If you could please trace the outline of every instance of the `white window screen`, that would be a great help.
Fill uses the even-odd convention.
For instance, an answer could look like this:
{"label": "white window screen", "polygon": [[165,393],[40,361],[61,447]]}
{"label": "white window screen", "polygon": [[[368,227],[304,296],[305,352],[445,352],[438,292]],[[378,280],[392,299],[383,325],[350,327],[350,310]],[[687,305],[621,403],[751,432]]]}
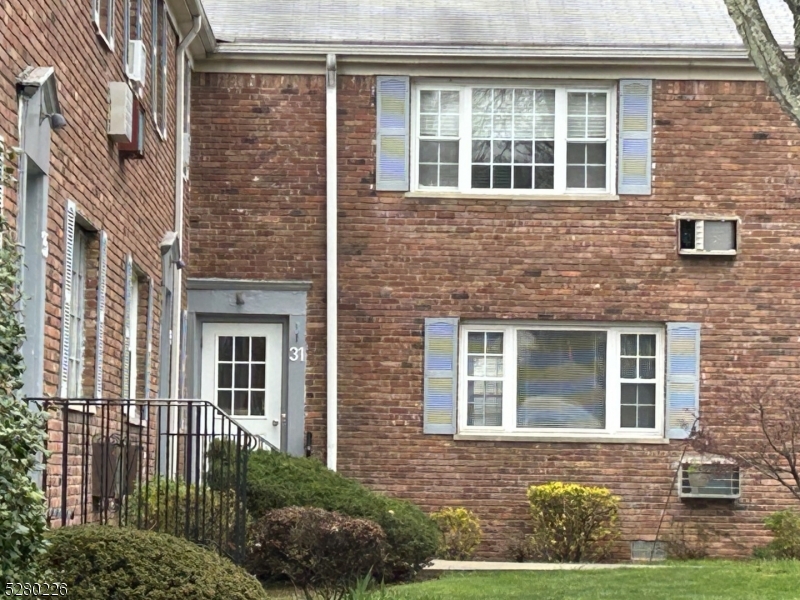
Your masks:
{"label": "white window screen", "polygon": [[607,123],[607,94],[600,92],[570,92],[568,96],[567,141],[567,188],[606,188],[606,169],[608,124]]}
{"label": "white window screen", "polygon": [[621,404],[621,428],[655,428],[656,416],[656,336],[652,334],[624,334],[619,337],[621,341],[620,362],[621,392],[620,400]]}
{"label": "white window screen", "polygon": [[419,147],[419,185],[430,187],[454,187],[458,186],[460,92],[443,90],[422,90],[419,97],[419,130],[420,134]]}
{"label": "white window screen", "polygon": [[72,271],[69,275],[72,282],[71,293],[70,332],[68,356],[69,360],[67,395],[71,398],[83,398],[83,380],[85,337],[84,327],[85,321],[85,295],[87,268],[87,238],[85,233],[77,226],[75,230]]}
{"label": "white window screen", "polygon": [[502,426],[502,402],[504,369],[503,360],[503,332],[470,332],[468,336],[467,361],[467,424],[471,426]]}
{"label": "white window screen", "polygon": [[606,420],[606,356],[607,332],[540,330],[519,330],[517,340],[517,426],[521,428],[561,428],[604,429]]}

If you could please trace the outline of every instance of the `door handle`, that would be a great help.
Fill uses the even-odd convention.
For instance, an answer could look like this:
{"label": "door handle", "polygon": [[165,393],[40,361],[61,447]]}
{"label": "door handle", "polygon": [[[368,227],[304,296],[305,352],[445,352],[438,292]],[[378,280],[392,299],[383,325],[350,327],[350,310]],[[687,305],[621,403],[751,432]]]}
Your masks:
{"label": "door handle", "polygon": [[277,426],[279,425],[279,421],[277,420],[273,420],[272,423],[273,426]]}

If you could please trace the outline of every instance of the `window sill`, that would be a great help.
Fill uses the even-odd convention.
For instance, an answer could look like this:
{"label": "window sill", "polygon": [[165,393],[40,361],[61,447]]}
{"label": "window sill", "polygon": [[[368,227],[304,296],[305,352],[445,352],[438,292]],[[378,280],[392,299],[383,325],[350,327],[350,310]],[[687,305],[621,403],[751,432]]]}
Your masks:
{"label": "window sill", "polygon": [[93,20],[93,23],[96,35],[99,37],[105,47],[106,51],[113,53],[115,49],[114,41],[113,37],[110,38],[101,30],[99,22],[97,20]]}
{"label": "window sill", "polygon": [[570,202],[583,201],[612,201],[619,200],[619,195],[606,193],[593,194],[484,194],[453,192],[440,192],[414,191],[404,193],[405,198],[418,199],[463,199],[467,200],[520,201],[530,202],[541,201],[566,201]]}
{"label": "window sill", "polygon": [[670,443],[670,439],[659,437],[635,437],[595,436],[580,436],[576,435],[550,436],[531,434],[506,434],[484,433],[460,433],[453,436],[454,441],[480,441],[503,442],[529,442],[552,443],[594,443],[621,444],[643,444],[666,445]]}

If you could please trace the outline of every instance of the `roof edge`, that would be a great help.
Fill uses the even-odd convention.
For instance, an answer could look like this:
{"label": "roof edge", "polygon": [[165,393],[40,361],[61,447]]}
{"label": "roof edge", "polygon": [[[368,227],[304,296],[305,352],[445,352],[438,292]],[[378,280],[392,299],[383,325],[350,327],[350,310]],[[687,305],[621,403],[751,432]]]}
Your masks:
{"label": "roof edge", "polygon": [[[462,46],[434,45],[360,44],[346,43],[291,43],[248,41],[231,41],[218,44],[215,54],[228,57],[239,55],[316,55],[324,57],[328,53],[365,58],[396,57],[467,57],[480,59],[503,58],[613,59],[663,59],[686,60],[749,59],[744,45],[644,46],[615,45],[611,46],[564,45],[534,46],[484,45]],[[785,47],[784,51],[791,56],[794,48]]]}

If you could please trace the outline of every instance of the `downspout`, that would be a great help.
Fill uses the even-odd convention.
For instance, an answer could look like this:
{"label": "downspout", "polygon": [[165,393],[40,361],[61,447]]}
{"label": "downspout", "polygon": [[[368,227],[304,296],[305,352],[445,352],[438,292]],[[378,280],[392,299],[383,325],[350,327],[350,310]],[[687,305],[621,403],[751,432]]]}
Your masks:
{"label": "downspout", "polygon": [[327,390],[327,467],[335,472],[337,464],[338,429],[337,425],[338,413],[338,342],[337,337],[338,327],[337,218],[338,209],[337,188],[337,98],[336,55],[328,53],[326,63],[326,153],[327,207],[326,218],[327,248],[326,252],[327,270],[326,274],[327,290],[326,298],[327,312],[326,318],[327,360],[326,386]]}
{"label": "downspout", "polygon": [[[176,102],[176,126],[175,131],[176,143],[174,229],[178,236],[180,252],[184,252],[183,231],[184,186],[184,150],[183,137],[185,81],[186,74],[184,54],[188,47],[198,34],[202,26],[202,16],[194,16],[192,28],[186,35],[177,48],[176,53],[177,79]],[[182,301],[182,273],[181,269],[176,269],[174,285],[172,324],[172,336],[171,359],[170,390],[169,397],[174,399],[179,397],[180,353],[180,341]]]}

